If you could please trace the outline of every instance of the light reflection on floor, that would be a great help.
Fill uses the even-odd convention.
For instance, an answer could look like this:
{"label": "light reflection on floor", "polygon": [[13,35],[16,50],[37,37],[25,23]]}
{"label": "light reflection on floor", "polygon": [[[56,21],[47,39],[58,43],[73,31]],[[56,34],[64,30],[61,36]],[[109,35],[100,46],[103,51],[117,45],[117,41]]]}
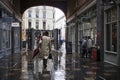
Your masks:
{"label": "light reflection on floor", "polygon": [[58,64],[58,68],[55,72],[54,76],[54,80],[65,80],[65,58],[66,52],[65,48],[65,44],[64,42],[60,49],[59,52],[60,50],[58,59],[60,60],[60,64]]}
{"label": "light reflection on floor", "polygon": [[[57,70],[54,69],[50,67],[54,66],[52,64],[53,62],[52,61],[48,62],[48,66],[47,71],[50,71],[51,79],[52,80],[65,80],[65,58],[66,54],[65,47],[65,43],[63,43],[63,44],[59,50],[58,51],[58,58],[59,64],[57,64]],[[32,72],[32,70],[28,70],[28,63],[27,59],[28,61],[27,56],[29,55],[24,55],[22,58],[22,72],[20,80],[30,80],[28,79],[32,80],[36,80],[33,75],[36,75],[34,76],[38,75],[39,76],[38,74],[39,72],[42,73],[43,77],[45,77],[45,76],[50,74],[46,73],[43,73],[42,65],[43,66],[42,64],[38,64],[39,61],[36,56],[35,60],[34,58],[33,61],[34,65],[33,63],[34,67]],[[31,74],[32,75],[29,74],[30,72]],[[40,65],[40,69],[39,67]],[[31,77],[33,78],[30,78]]]}
{"label": "light reflection on floor", "polygon": [[[91,60],[88,58],[78,58],[78,60],[77,61],[73,61],[71,57],[72,57],[71,53],[70,55],[67,54],[66,56],[65,43],[63,43],[63,44],[59,50],[58,51],[58,59],[59,63],[57,65],[54,65],[54,64],[56,61],[50,62],[48,62],[49,67],[48,67],[47,71],[50,71],[50,73],[46,72],[42,73],[42,77],[37,74],[39,72],[37,63],[34,59],[34,69],[30,71],[29,69],[28,71],[28,62],[25,55],[24,57],[23,55],[22,61],[23,59],[22,64],[22,72],[21,79],[19,80],[98,80],[103,78],[104,79],[111,80],[115,79],[113,80],[120,80],[119,77],[119,71],[116,70],[116,68],[111,68],[114,67],[109,64],[109,65],[105,63],[104,64],[102,63]],[[40,65],[41,71],[43,71],[41,66],[43,65],[41,63]],[[35,76],[39,76],[39,78],[37,79],[33,77]],[[56,69],[54,69],[54,67],[55,66],[58,68]],[[53,66],[51,69],[50,66],[52,66]],[[99,65],[103,65],[102,67]],[[49,79],[47,78],[48,76],[49,78]],[[52,63],[53,63],[53,65],[51,64]],[[114,74],[116,75],[113,75]]]}

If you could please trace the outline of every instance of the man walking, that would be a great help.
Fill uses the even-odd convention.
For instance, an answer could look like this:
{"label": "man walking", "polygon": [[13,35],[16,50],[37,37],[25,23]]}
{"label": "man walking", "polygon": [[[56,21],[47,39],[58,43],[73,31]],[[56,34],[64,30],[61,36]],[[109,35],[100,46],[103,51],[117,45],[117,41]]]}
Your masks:
{"label": "man walking", "polygon": [[85,36],[84,38],[83,36],[82,47],[82,58],[87,57],[87,36]]}
{"label": "man walking", "polygon": [[51,40],[49,36],[49,33],[46,31],[43,33],[42,40],[40,48],[40,52],[38,57],[43,59],[43,67],[45,71],[47,67],[47,60],[51,50]]}

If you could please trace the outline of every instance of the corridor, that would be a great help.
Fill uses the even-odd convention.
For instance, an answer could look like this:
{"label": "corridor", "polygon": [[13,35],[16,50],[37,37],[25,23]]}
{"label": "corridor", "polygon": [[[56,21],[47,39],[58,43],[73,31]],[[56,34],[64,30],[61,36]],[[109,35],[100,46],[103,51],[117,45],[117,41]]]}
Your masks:
{"label": "corridor", "polygon": [[[0,0],[0,80],[120,80],[120,0]],[[42,60],[39,60],[37,56],[33,59],[32,58],[36,42],[34,41],[40,39],[40,35],[42,36],[44,31],[49,31],[49,36],[51,39],[52,45],[54,45],[51,52],[53,56],[53,59],[49,59],[47,65],[47,70],[43,70]],[[92,58],[82,58],[85,56],[81,56],[82,50],[82,42],[84,37],[91,37],[92,49]],[[55,7],[61,10],[63,14],[61,17],[59,11],[57,14]],[[99,61],[95,60],[94,57],[99,58]],[[91,51],[91,48],[87,46],[86,48]],[[60,17],[57,20],[56,15]],[[62,41],[64,41],[63,43],[62,45]],[[28,12],[25,14],[23,13]],[[84,52],[87,53],[87,51]]]}
{"label": "corridor", "polygon": [[[24,55],[22,57],[22,69],[20,80],[66,80],[65,77],[65,63],[66,59],[65,61],[66,57],[65,59],[66,54],[65,49],[65,43],[63,43],[63,44],[59,50],[57,51],[53,49],[55,48],[52,48],[52,50],[53,56],[54,54],[52,61],[50,58],[49,60],[47,66],[48,64],[47,69],[47,71],[43,70],[42,67],[43,69],[42,65],[43,67],[42,63],[42,59],[40,63],[38,62],[38,58],[36,57],[35,59],[31,59],[30,55],[28,55],[32,53],[24,53]],[[37,66],[40,65],[40,67]]]}
{"label": "corridor", "polygon": [[[7,63],[2,63],[7,60],[8,60],[7,58],[3,60],[3,62],[0,63],[0,80],[120,80],[119,73],[120,75],[120,68],[119,68],[115,66],[104,62],[105,63],[95,61],[91,59],[87,58],[82,58],[79,56],[78,56],[74,58],[72,55],[73,54],[66,54],[65,47],[65,43],[63,43],[63,44],[59,50],[57,51],[56,52],[53,48],[52,51],[54,55],[53,59],[54,60],[50,62],[48,67],[47,70],[47,71],[42,70],[42,68],[41,68],[39,69],[43,72],[42,73],[37,70],[34,69],[34,63],[35,63],[34,59],[31,59],[30,55],[31,53],[26,54],[25,51],[22,55],[21,68],[16,69],[12,68],[8,68],[8,67],[2,64],[6,64]],[[52,66],[51,68],[49,67]],[[38,69],[40,68],[35,68]],[[40,66],[42,67],[42,65]],[[4,72],[5,71],[7,72]]]}

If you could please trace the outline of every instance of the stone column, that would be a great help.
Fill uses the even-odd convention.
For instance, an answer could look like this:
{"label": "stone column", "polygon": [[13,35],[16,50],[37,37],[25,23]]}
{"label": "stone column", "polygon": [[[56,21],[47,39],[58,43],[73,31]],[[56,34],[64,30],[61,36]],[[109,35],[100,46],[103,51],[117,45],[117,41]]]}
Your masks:
{"label": "stone column", "polygon": [[75,15],[75,53],[78,54],[78,26],[77,15]]}
{"label": "stone column", "polygon": [[[118,22],[117,31],[117,36],[118,34],[117,39],[117,50],[118,58],[117,62],[120,67],[120,36],[119,31],[120,33],[120,26],[119,28],[120,24],[120,21],[119,23],[120,19],[120,7],[118,6],[117,5],[118,10],[117,11],[118,20],[117,24]],[[119,5],[120,3],[120,1],[118,0]]]}
{"label": "stone column", "polygon": [[103,1],[105,0],[97,0],[97,45],[100,49],[100,60],[103,61],[104,61],[104,2]]}

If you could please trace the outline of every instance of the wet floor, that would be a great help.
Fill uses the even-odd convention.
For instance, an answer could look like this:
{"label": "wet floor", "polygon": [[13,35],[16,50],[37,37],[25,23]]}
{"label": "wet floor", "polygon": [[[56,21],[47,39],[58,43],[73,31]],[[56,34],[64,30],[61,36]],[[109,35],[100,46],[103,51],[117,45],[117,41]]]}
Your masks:
{"label": "wet floor", "polygon": [[[21,63],[21,67],[14,68],[18,63],[13,65],[12,68],[5,66],[10,64],[1,62],[0,65],[0,80],[120,80],[120,68],[118,67],[104,62],[104,63],[99,61],[99,62],[93,60],[89,58],[80,58],[80,56],[75,56],[72,54],[66,54],[65,48],[65,44],[64,42],[60,49],[56,51],[57,50],[52,49],[53,57],[53,59],[48,60],[48,64],[47,70],[44,70],[42,66],[42,60],[39,60],[37,57],[34,59],[31,58],[32,54],[32,52],[24,53],[22,56]],[[10,60],[9,58],[6,58],[1,61],[6,61],[6,62]],[[17,61],[18,57],[16,60]]]}
{"label": "wet floor", "polygon": [[36,57],[37,58],[31,59],[31,58],[29,54],[31,54],[30,52],[26,53],[29,55],[24,54],[26,55],[23,55],[22,60],[22,73],[20,79],[23,80],[65,80],[65,63],[66,59],[65,61],[66,56],[65,47],[65,42],[61,47],[61,49],[57,50],[52,49],[53,57],[53,59],[49,59],[47,65],[47,70],[45,70],[43,69],[43,65],[42,63],[43,61]]}

